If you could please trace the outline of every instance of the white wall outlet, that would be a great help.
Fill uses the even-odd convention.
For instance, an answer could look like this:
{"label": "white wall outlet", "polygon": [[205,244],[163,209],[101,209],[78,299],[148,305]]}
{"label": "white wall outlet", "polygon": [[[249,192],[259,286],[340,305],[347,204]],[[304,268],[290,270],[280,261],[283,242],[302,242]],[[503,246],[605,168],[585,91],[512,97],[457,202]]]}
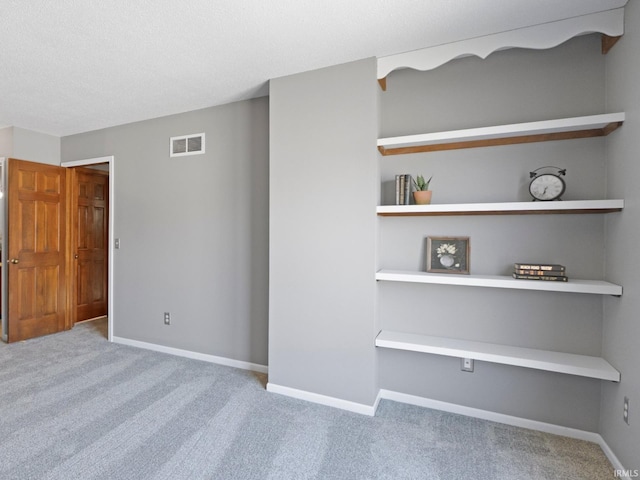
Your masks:
{"label": "white wall outlet", "polygon": [[474,360],[469,358],[461,358],[461,370],[467,372],[473,372],[474,370]]}
{"label": "white wall outlet", "polygon": [[170,312],[164,312],[164,324],[166,325],[170,325],[171,323],[171,317]]}
{"label": "white wall outlet", "polygon": [[628,426],[629,424],[629,401],[628,397],[624,397],[623,410],[623,419]]}

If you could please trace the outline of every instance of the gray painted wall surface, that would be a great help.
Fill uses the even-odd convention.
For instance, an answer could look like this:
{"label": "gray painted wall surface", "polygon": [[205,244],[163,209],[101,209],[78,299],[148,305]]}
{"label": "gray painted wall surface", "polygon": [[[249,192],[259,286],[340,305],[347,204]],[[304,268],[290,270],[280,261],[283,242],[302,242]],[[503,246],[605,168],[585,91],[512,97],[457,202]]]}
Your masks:
{"label": "gray painted wall surface", "polygon": [[[398,71],[389,75],[387,92],[381,94],[381,136],[389,136],[605,113],[605,70],[598,36],[585,36],[570,41],[553,50],[540,51],[513,49],[496,53],[484,60],[470,57],[453,61],[431,72]],[[382,329],[395,330],[591,355],[601,355],[603,299],[598,296],[464,287],[379,283],[379,313]],[[604,215],[534,215],[528,216],[409,217],[385,218],[380,221],[379,267],[391,269],[424,270],[426,236],[469,236],[471,240],[471,273],[511,275],[514,262],[544,262],[566,264],[570,278],[602,278],[604,271]],[[461,373],[458,359],[380,349],[380,387],[405,393],[589,431],[598,431],[601,390],[601,381],[514,367],[477,362],[475,373]],[[433,203],[528,201],[528,172],[548,164],[568,168],[566,199],[606,198],[605,139],[596,138],[385,157],[380,157],[383,203],[393,204],[393,175],[401,173],[432,175]]]}
{"label": "gray painted wall surface", "polygon": [[375,146],[377,135],[377,88],[374,58],[272,80],[270,86],[270,268],[269,383],[372,406],[376,393],[376,365],[374,348],[376,288],[375,284],[376,226],[375,206],[378,200],[378,184]]}
{"label": "gray painted wall surface", "polygon": [[[256,99],[62,138],[62,157],[65,161],[115,155],[115,237],[121,238],[121,249],[115,251],[115,336],[259,364],[267,364],[268,258],[268,97]],[[173,158],[169,157],[169,137],[201,132],[206,133],[206,154]],[[172,312],[172,325],[163,325],[164,311]]]}
{"label": "gray painted wall surface", "polygon": [[[638,240],[640,236],[640,201],[638,152],[640,148],[640,58],[637,53],[640,42],[640,4],[632,1],[625,7],[625,34],[607,56],[607,108],[611,111],[622,110],[626,112],[626,121],[619,131],[608,138],[609,159],[607,183],[610,197],[625,198],[625,208],[622,215],[607,217],[607,254],[605,258],[607,275],[610,280],[624,286],[623,296],[619,299],[613,298],[605,300],[604,340],[603,345],[604,356],[623,374],[620,384],[604,383],[603,388],[601,418],[601,434],[627,469],[640,469],[640,323],[637,315],[640,310],[640,262],[638,254]],[[626,395],[630,400],[630,426],[624,423],[622,417],[623,400]]]}
{"label": "gray painted wall surface", "polygon": [[56,165],[60,165],[60,138],[53,136],[16,127],[6,127],[0,130],[0,157],[9,157],[36,162]]}
{"label": "gray painted wall surface", "polygon": [[13,148],[12,157],[30,161],[55,165],[60,165],[60,151],[61,139],[58,137],[21,128],[13,127]]}
{"label": "gray painted wall surface", "polygon": [[13,127],[7,127],[0,129],[0,157],[11,157],[13,150]]}

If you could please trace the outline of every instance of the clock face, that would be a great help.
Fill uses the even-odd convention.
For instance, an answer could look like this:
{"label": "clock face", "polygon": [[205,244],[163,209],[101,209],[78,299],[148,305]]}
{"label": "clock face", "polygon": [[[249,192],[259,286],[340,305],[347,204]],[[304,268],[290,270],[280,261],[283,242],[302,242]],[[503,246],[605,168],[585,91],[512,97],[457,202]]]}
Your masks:
{"label": "clock face", "polygon": [[562,179],[556,175],[552,174],[543,174],[534,178],[530,183],[529,190],[534,199],[544,201],[556,200],[564,193],[566,185]]}

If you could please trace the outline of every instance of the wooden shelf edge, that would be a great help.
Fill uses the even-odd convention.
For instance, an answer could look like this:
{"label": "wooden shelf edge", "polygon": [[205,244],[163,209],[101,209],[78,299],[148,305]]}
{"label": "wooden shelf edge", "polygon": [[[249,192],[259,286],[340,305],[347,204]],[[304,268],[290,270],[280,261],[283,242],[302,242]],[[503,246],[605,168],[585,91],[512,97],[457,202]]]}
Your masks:
{"label": "wooden shelf edge", "polygon": [[382,330],[374,340],[377,347],[434,354],[462,358],[470,358],[477,360],[554,372],[574,375],[616,382],[620,382],[620,373],[601,357],[590,356],[488,343]]}
{"label": "wooden shelf edge", "polygon": [[606,136],[621,126],[626,118],[624,112],[557,119],[456,130],[394,137],[382,138],[378,140],[378,149],[382,156],[436,151],[527,143]]}
{"label": "wooden shelf edge", "polygon": [[521,215],[544,214],[600,214],[618,212],[622,211],[624,207],[624,199],[611,199],[609,200],[579,200],[552,202],[513,202],[491,203],[443,204],[417,205],[386,205],[377,207],[376,212],[378,216],[445,216],[468,215]]}
{"label": "wooden shelf edge", "polygon": [[379,146],[378,149],[383,156],[430,152],[494,146],[500,146],[552,141],[599,137],[607,135],[621,126],[623,122],[612,122],[600,128],[541,134],[535,134],[476,140],[466,140],[455,142],[447,142],[404,147],[390,148]]}
{"label": "wooden shelf edge", "polygon": [[443,274],[412,271],[387,270],[383,269],[376,273],[376,280],[381,281],[443,285],[510,289],[567,293],[621,296],[623,292],[623,286],[600,280],[570,279],[566,282],[560,282],[536,280],[525,280],[515,279],[511,276],[493,275],[477,275]]}

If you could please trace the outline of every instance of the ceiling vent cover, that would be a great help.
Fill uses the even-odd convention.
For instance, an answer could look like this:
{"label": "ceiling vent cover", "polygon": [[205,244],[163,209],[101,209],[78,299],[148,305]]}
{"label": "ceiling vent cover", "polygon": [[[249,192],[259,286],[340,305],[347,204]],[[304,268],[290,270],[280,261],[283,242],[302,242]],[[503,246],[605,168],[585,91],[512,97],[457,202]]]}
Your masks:
{"label": "ceiling vent cover", "polygon": [[205,153],[205,133],[201,133],[197,134],[194,134],[182,136],[170,137],[170,157],[184,156],[189,155],[201,154]]}

